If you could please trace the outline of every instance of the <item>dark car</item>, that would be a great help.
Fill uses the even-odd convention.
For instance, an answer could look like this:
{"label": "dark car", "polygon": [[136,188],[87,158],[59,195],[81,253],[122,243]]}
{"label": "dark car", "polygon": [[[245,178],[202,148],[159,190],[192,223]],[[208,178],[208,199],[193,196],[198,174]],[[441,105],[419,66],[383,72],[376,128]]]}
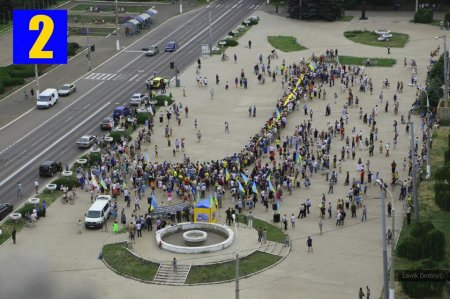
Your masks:
{"label": "dark car", "polygon": [[128,107],[122,106],[117,106],[114,111],[113,114],[113,118],[115,119],[119,119],[122,114],[125,117],[127,117],[131,115],[131,111]]}
{"label": "dark car", "polygon": [[115,122],[113,118],[111,117],[107,117],[103,119],[100,125],[100,128],[103,130],[112,130],[114,128],[115,124]]}
{"label": "dark car", "polygon": [[6,217],[7,215],[13,211],[13,205],[9,203],[0,203],[0,221]]}
{"label": "dark car", "polygon": [[175,52],[178,48],[178,43],[175,41],[169,41],[166,46],[165,48],[165,52]]}
{"label": "dark car", "polygon": [[53,177],[57,172],[61,171],[61,166],[55,161],[46,161],[39,166],[39,175],[42,176],[51,176]]}

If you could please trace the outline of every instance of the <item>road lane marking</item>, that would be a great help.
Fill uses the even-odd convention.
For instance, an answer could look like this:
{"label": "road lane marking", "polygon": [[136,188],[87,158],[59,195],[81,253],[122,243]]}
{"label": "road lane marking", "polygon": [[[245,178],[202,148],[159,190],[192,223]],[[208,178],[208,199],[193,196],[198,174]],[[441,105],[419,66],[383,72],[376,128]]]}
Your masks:
{"label": "road lane marking", "polygon": [[2,153],[7,149],[13,146],[18,143],[43,126],[53,119],[76,103],[90,93],[99,86],[105,82],[103,81],[102,81],[90,90],[84,94],[67,106],[61,110],[32,130],[23,136],[7,147],[2,151],[0,153]]}
{"label": "road lane marking", "polygon": [[139,76],[140,75],[135,75],[128,80],[129,81],[134,81],[132,80]]}
{"label": "road lane marking", "polygon": [[107,103],[91,114],[86,118],[84,119],[69,131],[54,142],[26,163],[2,181],[0,183],[0,187],[3,187],[2,186],[13,178],[31,164],[63,140],[74,132],[80,127],[84,125],[84,124],[109,105],[111,104],[111,102],[107,102]]}
{"label": "road lane marking", "polygon": [[109,74],[103,79],[106,80],[110,80],[115,76],[118,74]]}

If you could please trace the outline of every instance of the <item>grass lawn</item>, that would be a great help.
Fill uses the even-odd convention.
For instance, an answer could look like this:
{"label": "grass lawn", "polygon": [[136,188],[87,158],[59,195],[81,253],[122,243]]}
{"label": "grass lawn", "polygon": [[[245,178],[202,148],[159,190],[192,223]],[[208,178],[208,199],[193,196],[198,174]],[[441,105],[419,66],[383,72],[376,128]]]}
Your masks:
{"label": "grass lawn", "polygon": [[409,39],[409,35],[401,33],[391,32],[393,36],[389,41],[377,41],[378,35],[371,31],[366,31],[356,30],[354,31],[348,31],[344,32],[344,36],[354,42],[372,46],[385,47],[389,46],[394,47],[401,48],[405,46]]}
{"label": "grass lawn", "polygon": [[[112,33],[115,29],[116,28],[104,28],[94,27],[90,27],[89,30],[89,35],[92,36],[107,36],[107,35]],[[87,28],[81,27],[69,27],[69,31],[70,35],[81,35],[85,36],[85,29]]]}
{"label": "grass lawn", "polygon": [[[4,243],[11,235],[14,226],[18,232],[25,226],[25,222],[24,218],[22,218],[16,222],[15,220],[9,219],[4,223],[0,227],[2,233],[0,236],[0,245]],[[46,190],[37,196],[41,201],[46,200],[47,206],[49,206],[57,199],[62,195],[62,191],[55,191],[51,192]],[[15,212],[22,213],[22,217],[28,210],[32,209],[32,206],[26,203],[23,207]]]}
{"label": "grass lawn", "polygon": [[284,52],[290,52],[303,50],[308,49],[297,43],[296,38],[295,38],[291,36],[282,36],[278,35],[280,36],[268,36],[268,41],[274,48]]}
{"label": "grass lawn", "polygon": [[[253,218],[253,227],[258,230],[261,226],[261,228],[266,230],[267,234],[267,240],[280,243],[284,243],[285,239],[285,235],[283,231],[278,227],[262,220],[255,218]],[[237,216],[237,220],[238,222],[246,224],[247,223],[246,216],[242,214],[238,214]]]}
{"label": "grass lawn", "polygon": [[351,16],[348,16],[349,15],[345,16],[341,16],[338,20],[339,21],[346,21],[346,22],[350,21],[355,17]]}
{"label": "grass lawn", "polygon": [[[221,281],[233,279],[235,276],[235,261],[226,262],[218,264],[197,266],[192,266],[186,280],[186,284],[204,283]],[[259,271],[275,263],[281,259],[282,257],[257,251],[241,259],[240,260],[240,277]]]}
{"label": "grass lawn", "polygon": [[11,28],[11,23],[6,23],[8,24],[0,24],[0,32],[7,30],[10,28]]}
{"label": "grass lawn", "polygon": [[153,281],[155,275],[156,275],[159,265],[159,264],[154,263],[140,259],[135,256],[129,252],[126,248],[126,244],[122,243],[116,244],[108,244],[103,247],[103,258],[109,265],[111,267],[121,274],[140,279],[146,281]]}
{"label": "grass lawn", "polygon": [[[434,200],[433,180],[421,182],[418,190],[419,206],[419,216],[421,221],[426,221],[430,220],[435,226],[439,230],[443,231],[446,236],[447,240],[450,240],[450,212],[441,210],[436,204]],[[430,160],[431,170],[431,177],[433,177],[436,170],[439,167],[444,163],[444,153],[448,146],[447,142],[448,138],[448,129],[442,128],[433,132],[432,145]],[[396,256],[396,269],[406,269],[416,262],[401,258]],[[404,224],[400,235],[398,244],[410,235],[410,230],[411,226]],[[449,261],[449,253],[447,250],[447,259],[441,262],[444,264]],[[414,216],[412,216],[412,221],[414,221]]]}
{"label": "grass lawn", "polygon": [[[344,65],[365,65],[368,58],[366,57],[343,56],[342,56],[339,56],[339,62]],[[370,58],[371,66],[387,67],[391,67],[396,63],[396,59],[386,58]]]}

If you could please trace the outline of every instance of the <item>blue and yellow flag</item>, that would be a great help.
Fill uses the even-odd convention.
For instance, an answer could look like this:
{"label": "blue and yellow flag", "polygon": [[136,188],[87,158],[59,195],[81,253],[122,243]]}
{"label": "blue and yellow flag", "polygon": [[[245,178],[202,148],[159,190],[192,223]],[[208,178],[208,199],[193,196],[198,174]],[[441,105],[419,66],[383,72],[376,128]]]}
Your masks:
{"label": "blue and yellow flag", "polygon": [[241,183],[238,181],[238,185],[239,189],[240,192],[245,193],[245,191]]}
{"label": "blue and yellow flag", "polygon": [[275,190],[270,180],[269,182],[269,190],[270,190],[274,192],[275,192]]}
{"label": "blue and yellow flag", "polygon": [[229,181],[230,177],[230,175],[226,167],[225,172],[225,180],[228,181]]}
{"label": "blue and yellow flag", "polygon": [[252,189],[253,193],[258,194],[258,190],[257,189],[256,184],[257,183],[253,182]]}
{"label": "blue and yellow flag", "polygon": [[245,174],[241,173],[241,176],[245,183],[246,185],[248,183],[249,179]]}
{"label": "blue and yellow flag", "polygon": [[151,212],[157,208],[158,208],[158,207],[154,194],[152,194],[152,198],[151,202],[150,209]]}
{"label": "blue and yellow flag", "polygon": [[101,187],[102,186],[106,191],[108,189],[106,184],[104,180],[103,179],[102,177],[100,180]]}

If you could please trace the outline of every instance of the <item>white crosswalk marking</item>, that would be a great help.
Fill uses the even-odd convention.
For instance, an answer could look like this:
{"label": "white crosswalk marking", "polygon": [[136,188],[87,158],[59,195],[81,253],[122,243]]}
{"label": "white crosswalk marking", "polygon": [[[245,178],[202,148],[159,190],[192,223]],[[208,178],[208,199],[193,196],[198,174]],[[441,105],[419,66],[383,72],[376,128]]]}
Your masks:
{"label": "white crosswalk marking", "polygon": [[139,76],[140,75],[135,75],[128,80],[129,81],[133,81],[135,78]]}
{"label": "white crosswalk marking", "polygon": [[251,9],[256,5],[252,5],[248,8]]}
{"label": "white crosswalk marking", "polygon": [[116,76],[118,74],[107,74],[109,75],[105,77],[104,80],[110,80]]}
{"label": "white crosswalk marking", "polygon": [[136,74],[123,74],[103,73],[91,73],[87,75],[82,79],[93,80],[97,80],[106,81],[110,80],[115,81],[123,81],[127,80],[128,82],[135,81],[145,81],[147,77],[147,75],[142,73]]}

